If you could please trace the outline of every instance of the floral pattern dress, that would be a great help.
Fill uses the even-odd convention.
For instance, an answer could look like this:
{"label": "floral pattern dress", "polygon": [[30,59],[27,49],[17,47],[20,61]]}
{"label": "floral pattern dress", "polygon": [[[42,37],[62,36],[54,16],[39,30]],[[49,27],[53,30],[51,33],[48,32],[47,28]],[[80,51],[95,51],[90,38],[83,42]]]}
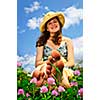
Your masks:
{"label": "floral pattern dress", "polygon": [[[62,57],[63,57],[67,60],[68,53],[67,44],[65,41],[63,44],[61,44],[59,48],[56,49],[60,52],[60,53]],[[54,49],[50,48],[47,44],[44,46],[43,57],[44,62],[46,60],[47,60],[51,53],[51,51]]]}

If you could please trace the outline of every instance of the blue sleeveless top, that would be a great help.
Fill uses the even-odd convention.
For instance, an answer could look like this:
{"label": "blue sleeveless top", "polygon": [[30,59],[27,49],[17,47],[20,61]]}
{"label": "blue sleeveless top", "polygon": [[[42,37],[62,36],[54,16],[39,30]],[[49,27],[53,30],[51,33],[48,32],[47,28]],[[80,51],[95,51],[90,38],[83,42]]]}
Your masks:
{"label": "blue sleeveless top", "polygon": [[[61,44],[59,48],[57,48],[57,51],[59,51],[63,58],[64,57],[67,61],[68,52],[67,45],[66,41],[65,43]],[[44,45],[43,58],[44,61],[48,59],[48,55],[49,57],[51,55],[51,51],[54,49],[50,48],[47,44],[45,45]]]}

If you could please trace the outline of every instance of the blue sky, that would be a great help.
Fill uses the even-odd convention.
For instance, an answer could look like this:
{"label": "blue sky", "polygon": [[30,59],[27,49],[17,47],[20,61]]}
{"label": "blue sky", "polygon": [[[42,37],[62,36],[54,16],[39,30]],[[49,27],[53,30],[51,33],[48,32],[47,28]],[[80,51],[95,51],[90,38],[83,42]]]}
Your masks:
{"label": "blue sky", "polygon": [[22,56],[27,55],[25,54],[31,55],[35,55],[36,51],[36,49],[35,45],[36,41],[40,35],[41,34],[38,27],[39,27],[39,23],[40,23],[43,17],[43,15],[49,11],[62,11],[65,15],[65,21],[66,19],[65,25],[63,29],[63,35],[66,36],[67,36],[73,39],[75,38],[82,37],[83,35],[83,20],[82,16],[83,6],[83,0],[17,0],[17,55]]}

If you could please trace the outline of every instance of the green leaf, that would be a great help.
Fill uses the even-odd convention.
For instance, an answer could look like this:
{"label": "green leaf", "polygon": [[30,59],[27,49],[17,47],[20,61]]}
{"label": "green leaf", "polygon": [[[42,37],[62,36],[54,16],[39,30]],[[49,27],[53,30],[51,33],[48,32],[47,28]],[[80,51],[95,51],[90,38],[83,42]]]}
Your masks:
{"label": "green leaf", "polygon": [[51,96],[50,94],[47,98],[47,100],[50,100]]}
{"label": "green leaf", "polygon": [[56,70],[61,76],[61,73],[58,67],[57,68],[54,64],[50,63]]}
{"label": "green leaf", "polygon": [[55,100],[61,100],[60,97],[56,97]]}

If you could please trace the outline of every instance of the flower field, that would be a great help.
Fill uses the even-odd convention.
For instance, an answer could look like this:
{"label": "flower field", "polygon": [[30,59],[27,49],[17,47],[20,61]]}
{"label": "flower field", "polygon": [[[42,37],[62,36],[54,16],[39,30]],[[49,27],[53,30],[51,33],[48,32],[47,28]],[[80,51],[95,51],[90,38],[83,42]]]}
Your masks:
{"label": "flower field", "polygon": [[31,77],[28,73],[23,70],[23,68],[22,68],[20,63],[18,63],[17,66],[17,100],[83,100],[83,67],[80,67],[78,64],[72,68],[73,72],[74,75],[72,79],[70,79],[70,82],[71,88],[66,88],[57,83],[55,78],[51,77],[47,79],[47,83],[40,87],[38,87],[36,86],[37,80],[35,77]]}

